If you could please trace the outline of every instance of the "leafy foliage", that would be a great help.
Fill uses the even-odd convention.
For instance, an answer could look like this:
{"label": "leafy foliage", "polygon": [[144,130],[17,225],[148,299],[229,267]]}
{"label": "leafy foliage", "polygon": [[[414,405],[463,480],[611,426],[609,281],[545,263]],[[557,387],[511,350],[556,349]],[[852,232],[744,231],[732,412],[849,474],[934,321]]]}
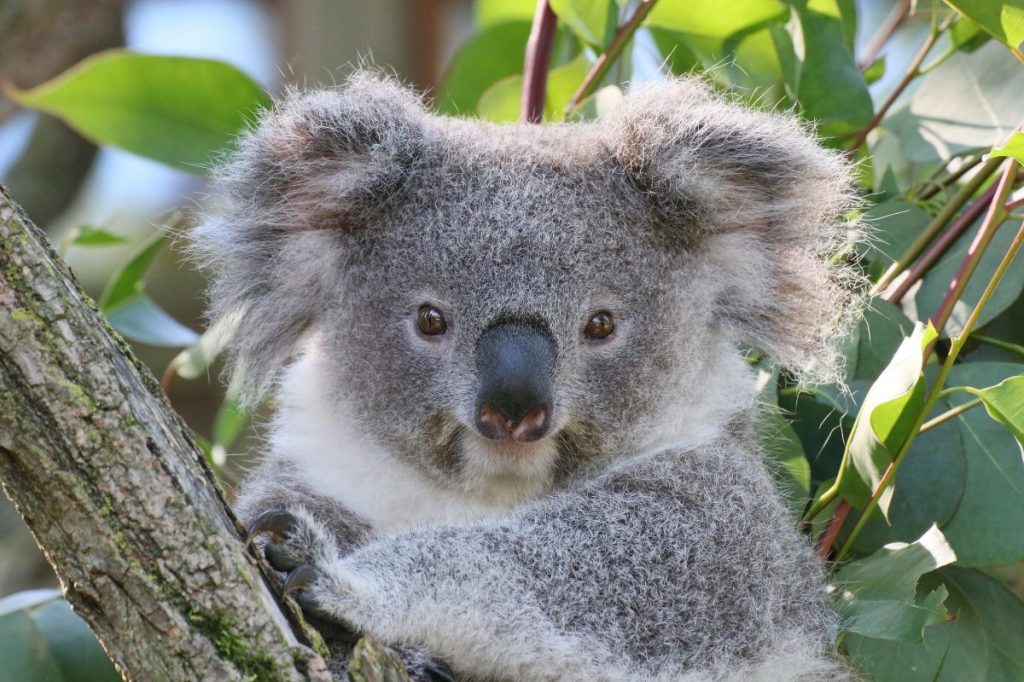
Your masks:
{"label": "leafy foliage", "polygon": [[[1019,125],[1024,118],[1024,6],[1020,0],[948,0],[949,6],[905,3],[907,36],[929,32],[926,58],[911,67],[884,46],[878,55],[858,54],[856,5],[848,0],[741,0],[725,11],[712,0],[659,0],[647,15],[636,15],[638,2],[551,0],[560,24],[553,48],[544,113],[548,122],[565,119],[567,104],[618,33],[632,31],[627,47],[589,90],[598,94],[571,113],[571,120],[586,120],[615,105],[617,89],[630,80],[657,77],[657,64],[675,75],[696,71],[750,104],[792,110],[817,127],[825,143],[858,159],[865,207],[861,218],[874,235],[870,244],[850,244],[842,256],[859,261],[876,290],[863,323],[845,340],[846,385],[811,388],[794,384],[786,375],[768,373],[762,399],[768,406],[763,429],[780,487],[820,551],[834,560],[833,588],[846,627],[837,644],[869,680],[1024,680],[1024,601],[986,571],[1001,565],[1000,575],[1024,576],[1024,466],[1021,455],[1024,412],[1024,269],[1019,262],[1001,271],[999,263],[1023,241],[1012,164],[1024,161]],[[229,141],[267,98],[243,75],[218,62],[116,53],[95,57],[38,89],[13,93],[23,104],[58,114],[99,143],[114,144],[183,169],[198,170]],[[477,27],[450,63],[434,102],[441,113],[505,122],[518,119],[523,77],[523,52],[536,5],[532,0],[477,0]],[[112,280],[100,304],[121,332],[140,342],[188,346],[173,362],[166,376],[202,378],[216,357],[224,330],[213,329],[199,338],[161,312],[145,294],[144,274],[164,241],[159,234],[146,241]],[[223,462],[246,417],[229,398],[222,407],[208,447],[215,462]],[[93,228],[81,228],[71,243],[100,246],[121,241]],[[961,279],[965,264],[976,266],[958,300],[946,300],[952,281]],[[1006,205],[990,205],[999,174],[1012,183]],[[893,292],[909,269],[919,281],[898,296]],[[976,238],[981,230],[995,235],[983,249]],[[929,225],[939,236],[915,243]],[[948,311],[946,325],[929,325]]]}

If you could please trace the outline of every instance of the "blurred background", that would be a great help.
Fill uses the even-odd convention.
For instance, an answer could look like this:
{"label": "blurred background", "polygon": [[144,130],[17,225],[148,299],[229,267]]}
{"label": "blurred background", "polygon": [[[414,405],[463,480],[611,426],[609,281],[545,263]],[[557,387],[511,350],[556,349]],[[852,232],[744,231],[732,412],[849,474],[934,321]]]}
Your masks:
{"label": "blurred background", "polygon": [[[484,60],[498,76],[519,73],[534,0],[471,1],[467,0],[297,0],[0,0],[0,81],[25,89],[44,83],[91,54],[122,45],[140,52],[221,59],[239,68],[273,94],[289,83],[305,87],[335,83],[351,65],[366,60],[393,69],[399,76],[435,98],[439,109],[456,114],[458,94],[445,89],[445,76],[470,60]],[[187,228],[189,211],[204,200],[205,179],[113,148],[98,149],[56,119],[24,110],[0,92],[0,179],[38,225],[44,227],[91,296],[98,297],[109,279],[145,238],[169,223]],[[160,307],[187,329],[202,332],[202,279],[172,242],[161,251],[146,277],[146,290]],[[4,498],[0,497],[0,596],[28,588],[54,585],[56,581],[24,526]],[[176,378],[168,391],[172,402],[198,434],[210,438],[213,430],[224,426],[224,387],[215,365],[193,380]],[[886,75],[872,84],[872,96],[887,92],[929,29],[925,21],[912,20],[886,45]],[[260,418],[229,424],[232,458],[219,453],[228,490],[255,450]],[[654,78],[671,52],[663,51],[643,28],[634,42],[631,67],[635,78]],[[858,54],[877,32],[896,3],[888,0],[858,0]],[[155,345],[135,342],[136,352],[159,378],[185,344]],[[124,241],[99,249],[68,239],[84,226],[98,227]],[[485,12],[491,28],[468,43],[480,23]]]}

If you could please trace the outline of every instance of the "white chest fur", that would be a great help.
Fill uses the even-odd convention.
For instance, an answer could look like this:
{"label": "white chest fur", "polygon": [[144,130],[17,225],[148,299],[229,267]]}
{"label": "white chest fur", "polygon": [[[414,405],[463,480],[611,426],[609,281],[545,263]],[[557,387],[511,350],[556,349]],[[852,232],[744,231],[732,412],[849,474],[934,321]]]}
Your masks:
{"label": "white chest fur", "polygon": [[322,382],[325,374],[319,365],[323,360],[313,341],[301,359],[288,370],[280,392],[281,409],[275,419],[271,440],[270,456],[293,463],[311,489],[321,495],[334,499],[372,525],[376,531],[384,533],[405,528],[499,517],[526,500],[543,492],[544,481],[529,482],[498,475],[477,481],[473,491],[441,485],[411,463],[402,460],[356,432],[337,404],[330,399]]}

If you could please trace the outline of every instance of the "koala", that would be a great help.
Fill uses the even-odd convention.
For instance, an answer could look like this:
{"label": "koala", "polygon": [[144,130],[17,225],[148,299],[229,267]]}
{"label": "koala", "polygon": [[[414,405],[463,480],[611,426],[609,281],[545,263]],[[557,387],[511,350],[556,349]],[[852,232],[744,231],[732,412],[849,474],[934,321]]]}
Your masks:
{"label": "koala", "polygon": [[598,121],[547,125],[499,125],[432,114],[419,96],[390,77],[359,70],[333,90],[288,93],[260,119],[216,173],[216,202],[194,233],[194,249],[211,268],[210,317],[231,322],[230,359],[248,398],[271,395],[276,409],[262,461],[239,489],[236,512],[263,539],[265,555],[313,617],[397,647],[418,679],[513,680],[845,680],[849,674],[832,650],[836,627],[817,558],[785,510],[759,446],[757,395],[744,348],[756,348],[804,381],[833,380],[839,371],[836,342],[858,311],[857,273],[835,253],[859,235],[848,215],[855,201],[848,164],[790,115],[752,110],[719,94],[696,76],[631,87],[618,110]]}

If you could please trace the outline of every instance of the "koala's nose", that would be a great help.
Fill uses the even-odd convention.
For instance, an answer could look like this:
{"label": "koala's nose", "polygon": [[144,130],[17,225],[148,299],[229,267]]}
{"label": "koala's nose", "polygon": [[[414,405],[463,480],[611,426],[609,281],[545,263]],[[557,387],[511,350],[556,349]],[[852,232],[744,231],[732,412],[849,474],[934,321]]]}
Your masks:
{"label": "koala's nose", "polygon": [[497,440],[511,439],[522,442],[536,441],[546,435],[550,425],[555,348],[554,341],[547,329],[542,326],[518,322],[494,324],[482,333],[477,343],[476,360],[479,382],[476,425],[479,432],[486,437]]}

